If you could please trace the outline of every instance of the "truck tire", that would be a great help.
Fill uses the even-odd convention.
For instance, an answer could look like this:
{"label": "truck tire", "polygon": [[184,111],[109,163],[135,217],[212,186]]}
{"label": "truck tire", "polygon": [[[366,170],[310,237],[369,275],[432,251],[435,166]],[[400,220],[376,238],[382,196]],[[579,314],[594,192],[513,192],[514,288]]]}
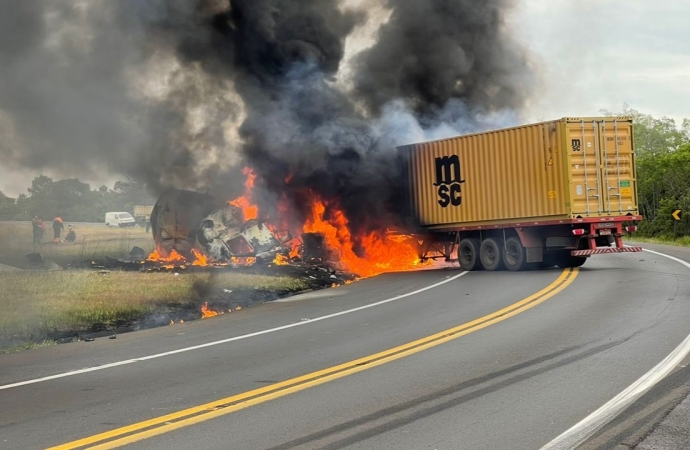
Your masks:
{"label": "truck tire", "polygon": [[480,262],[485,269],[491,271],[499,270],[503,268],[503,257],[504,249],[503,240],[498,238],[487,238],[482,243],[480,249]]}
{"label": "truck tire", "polygon": [[469,271],[481,269],[480,254],[480,249],[481,245],[479,239],[467,238],[461,240],[458,246],[458,261],[461,268],[466,271]]}
{"label": "truck tire", "polygon": [[523,270],[527,267],[526,256],[526,251],[519,238],[515,237],[510,237],[505,242],[504,262],[506,267],[509,271],[519,271]]}

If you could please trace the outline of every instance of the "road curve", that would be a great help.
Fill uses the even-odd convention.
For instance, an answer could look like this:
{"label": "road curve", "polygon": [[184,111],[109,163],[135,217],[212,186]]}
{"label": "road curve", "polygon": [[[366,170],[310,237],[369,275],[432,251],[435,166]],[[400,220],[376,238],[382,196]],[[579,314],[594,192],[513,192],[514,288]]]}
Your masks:
{"label": "road curve", "polygon": [[[399,358],[282,395],[239,410],[130,444],[129,448],[194,448],[215,449],[341,448],[534,449],[542,447],[627,388],[673,351],[690,333],[690,269],[660,255],[645,253],[594,257],[567,283],[558,269],[519,273],[462,272],[451,270],[390,274],[204,321],[133,333],[89,343],[81,342],[0,357],[0,448],[46,448],[132,425],[132,434],[146,432],[141,422],[257,390],[269,391],[271,386],[386,351],[471,322],[532,297],[534,305],[513,315],[498,313],[495,323]],[[616,445],[633,426],[619,418],[583,445]],[[629,409],[641,413],[643,405],[664,397],[658,386]],[[536,301],[532,296],[557,282],[563,284]],[[68,376],[16,386],[20,383],[62,374]]]}

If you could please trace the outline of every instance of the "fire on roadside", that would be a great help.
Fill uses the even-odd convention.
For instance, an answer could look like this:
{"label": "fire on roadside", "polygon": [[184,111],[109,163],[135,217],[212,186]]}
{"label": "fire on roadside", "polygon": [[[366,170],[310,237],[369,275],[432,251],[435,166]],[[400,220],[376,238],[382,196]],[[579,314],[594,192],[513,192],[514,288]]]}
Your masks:
{"label": "fire on roadside", "polygon": [[[291,210],[284,194],[275,206],[279,217],[272,217],[273,225],[268,226],[274,229],[289,229],[294,237],[306,233],[314,233],[323,235],[327,249],[338,258],[343,270],[365,277],[373,276],[388,271],[396,271],[413,269],[422,265],[417,250],[406,237],[382,232],[372,232],[363,236],[351,236],[350,223],[344,212],[335,204],[324,201],[312,194],[307,196],[310,213],[301,227],[290,229],[288,216]],[[256,183],[257,175],[251,168],[244,168],[243,173],[246,177],[244,195],[230,203],[243,207],[243,211],[250,211],[252,217],[259,216],[258,206],[249,201]],[[277,254],[273,262],[277,265],[287,265],[293,260],[298,260],[301,255],[301,245],[293,241],[293,245],[288,247],[288,256]],[[293,176],[289,174],[284,179],[285,185],[290,185]],[[361,251],[355,252],[357,246]]]}
{"label": "fire on roadside", "polygon": [[[354,236],[351,231],[350,219],[335,202],[323,200],[314,194],[310,194],[305,197],[309,206],[306,221],[300,226],[288,226],[291,209],[283,195],[276,206],[277,217],[271,217],[266,224],[271,231],[280,230],[289,230],[292,236],[299,236],[305,233],[322,235],[329,255],[334,256],[342,270],[364,277],[374,276],[384,272],[414,269],[422,265],[412,240],[382,231],[373,231],[363,235]],[[190,265],[200,267],[215,265],[250,266],[256,264],[257,258],[249,256],[232,257],[225,263],[215,263],[197,249],[192,249],[193,261],[188,261],[174,249],[168,258],[162,258],[159,252],[155,251],[148,257],[148,261],[161,263],[163,268],[183,268]],[[252,201],[252,193],[258,176],[253,169],[247,167],[242,171],[246,178],[243,195],[227,203],[242,209],[244,221],[257,219],[260,215],[259,206]],[[277,253],[272,263],[278,265],[289,265],[292,261],[299,260],[304,250],[302,243],[297,239],[292,239],[292,245],[285,244],[287,253]],[[286,185],[292,180],[289,174],[285,179]]]}
{"label": "fire on roadside", "polygon": [[173,249],[168,257],[162,257],[158,250],[154,250],[148,257],[147,260],[149,261],[163,263],[183,263],[187,260],[181,255],[174,249]]}
{"label": "fire on roadside", "polygon": [[273,262],[277,265],[288,265],[289,263],[289,258],[283,254],[279,254],[281,253],[277,254]]}
{"label": "fire on roadside", "polygon": [[[324,236],[327,247],[338,252],[340,257],[340,262],[349,272],[358,274],[363,277],[368,277],[389,271],[401,271],[418,267],[420,262],[416,249],[407,242],[393,239],[389,235],[375,232],[356,238],[352,236],[348,226],[349,221],[342,210],[318,199],[312,199],[311,206],[311,214],[303,228],[304,232],[319,233]],[[362,254],[357,254],[354,249],[356,241],[363,250]],[[325,220],[326,206],[330,207],[329,218]]]}
{"label": "fire on roadside", "polygon": [[192,249],[192,252],[195,258],[195,259],[192,264],[194,266],[207,266],[209,265],[208,260],[202,253],[195,249]]}
{"label": "fire on roadside", "polygon": [[218,315],[220,314],[216,311],[209,309],[208,304],[208,302],[206,302],[201,306],[202,319],[213,317]]}

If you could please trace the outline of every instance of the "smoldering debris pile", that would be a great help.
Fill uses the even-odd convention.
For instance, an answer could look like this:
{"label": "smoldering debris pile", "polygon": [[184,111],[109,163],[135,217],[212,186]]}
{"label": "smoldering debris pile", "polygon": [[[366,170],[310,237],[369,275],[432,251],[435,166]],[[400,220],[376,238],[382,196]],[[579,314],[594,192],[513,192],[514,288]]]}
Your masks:
{"label": "smoldering debris pile", "polygon": [[298,238],[255,219],[245,220],[245,212],[233,203],[219,203],[210,195],[189,191],[171,189],[162,194],[154,206],[151,218],[152,234],[157,249],[151,254],[139,247],[133,247],[128,256],[120,259],[108,257],[92,262],[91,266],[99,271],[122,270],[146,272],[196,273],[203,272],[217,273],[227,271],[299,278],[310,288],[315,289],[340,285],[354,280],[357,276],[339,269],[336,255],[328,251],[324,236],[318,233],[302,233]]}
{"label": "smoldering debris pile", "polygon": [[[324,259],[311,257],[303,259],[301,256],[280,258],[275,261],[264,263],[242,264],[221,264],[195,265],[183,259],[163,262],[151,260],[141,253],[142,249],[135,247],[127,258],[120,259],[107,257],[92,261],[91,268],[104,272],[115,270],[155,273],[165,272],[182,274],[187,273],[215,273],[230,272],[248,274],[267,275],[299,278],[312,289],[330,287],[349,283],[357,279],[357,275],[340,270],[335,262]],[[301,254],[313,255],[318,253],[318,249],[312,249],[307,245]],[[319,242],[319,237],[311,235],[308,239]]]}

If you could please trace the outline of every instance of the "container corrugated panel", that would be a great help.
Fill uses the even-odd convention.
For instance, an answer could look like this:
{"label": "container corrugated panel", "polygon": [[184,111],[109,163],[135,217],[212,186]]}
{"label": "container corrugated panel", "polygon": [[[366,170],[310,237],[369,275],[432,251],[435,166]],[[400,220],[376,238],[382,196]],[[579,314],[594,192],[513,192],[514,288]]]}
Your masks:
{"label": "container corrugated panel", "polygon": [[638,214],[632,121],[628,118],[589,118],[587,119],[565,119],[566,137],[565,143],[569,174],[569,195],[572,200],[571,216],[594,217],[633,214]]}
{"label": "container corrugated panel", "polygon": [[400,148],[408,162],[411,207],[417,221],[423,226],[434,228],[449,228],[453,226],[480,226],[530,220],[554,220],[581,217],[600,217],[611,215],[637,214],[631,120],[627,118],[569,118],[559,120],[411,145]]}

